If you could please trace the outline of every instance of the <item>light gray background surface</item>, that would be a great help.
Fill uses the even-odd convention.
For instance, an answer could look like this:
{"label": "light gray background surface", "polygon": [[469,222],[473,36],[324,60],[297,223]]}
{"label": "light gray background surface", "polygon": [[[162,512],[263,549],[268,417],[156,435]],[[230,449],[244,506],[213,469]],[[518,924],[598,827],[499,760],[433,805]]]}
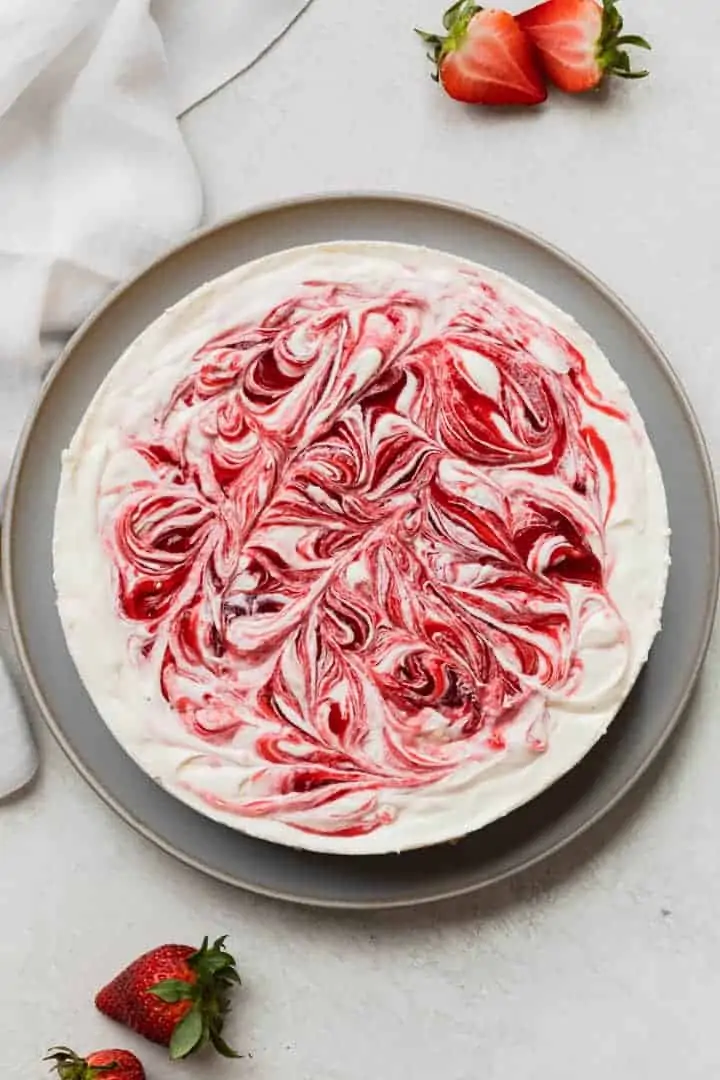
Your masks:
{"label": "light gray background surface", "polygon": [[[0,991],[0,1075],[11,1080],[42,1076],[41,1053],[52,1042],[69,1042],[83,1050],[114,1043],[142,1049],[150,1080],[175,1076],[261,1080],[494,1080],[528,1077],[595,1080],[706,1078],[720,1065],[715,1003],[720,987],[720,907],[718,650],[716,642],[686,724],[649,779],[595,834],[533,874],[475,898],[413,912],[360,916],[304,911],[234,892],[172,862],[121,824],[76,775],[46,735],[41,737],[44,766],[39,784],[20,801],[0,807],[0,949],[5,973]],[[207,187],[209,221],[262,201],[323,189],[398,188],[472,203],[532,228],[582,260],[619,292],[659,339],[685,382],[718,461],[717,316],[720,291],[720,148],[717,131],[720,71],[715,57],[720,11],[705,0],[624,3],[630,30],[645,33],[656,45],[649,82],[616,86],[606,100],[553,99],[541,112],[491,113],[454,106],[430,83],[410,27],[437,22],[437,0],[316,0],[294,29],[259,65],[187,118],[184,126]],[[244,1062],[171,1066],[160,1051],[117,1028],[92,1011],[92,992],[135,953],[165,939],[195,941],[204,933],[229,932],[246,981],[228,1035],[253,1057]]]}

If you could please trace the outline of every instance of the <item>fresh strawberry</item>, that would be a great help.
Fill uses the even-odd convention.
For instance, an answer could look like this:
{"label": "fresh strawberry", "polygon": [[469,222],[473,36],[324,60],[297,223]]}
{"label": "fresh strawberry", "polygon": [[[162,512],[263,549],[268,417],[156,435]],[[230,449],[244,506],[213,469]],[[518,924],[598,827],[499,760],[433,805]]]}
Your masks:
{"label": "fresh strawberry", "polygon": [[94,1004],[104,1014],[124,1024],[150,1040],[168,1046],[173,1059],[185,1058],[209,1042],[225,1057],[238,1057],[222,1038],[224,1021],[230,1007],[230,990],[240,982],[235,960],[225,949],[225,937],[221,937],[210,946],[206,937],[200,949],[176,944],[165,945],[150,951],[132,963],[97,994]]}
{"label": "fresh strawberry", "polygon": [[430,58],[436,66],[435,77],[453,99],[468,103],[490,105],[537,105],[547,98],[547,90],[532,44],[509,13],[493,9],[483,9],[469,0],[459,0],[444,14],[443,23],[446,32],[443,36],[416,31],[431,48]]}
{"label": "fresh strawberry", "polygon": [[594,0],[548,0],[516,17],[519,24],[535,45],[547,75],[561,89],[570,93],[584,92],[598,87],[606,75],[615,75],[628,79],[645,78],[649,73],[645,70],[632,70],[630,57],[624,46],[633,46],[645,49],[652,48],[644,38],[634,35],[623,35],[623,19],[617,9],[616,0],[602,0],[602,5]]}
{"label": "fresh strawberry", "polygon": [[96,1051],[83,1058],[67,1047],[60,1046],[51,1048],[44,1060],[53,1062],[53,1069],[61,1080],[145,1080],[145,1072],[139,1059],[130,1051],[118,1049]]}

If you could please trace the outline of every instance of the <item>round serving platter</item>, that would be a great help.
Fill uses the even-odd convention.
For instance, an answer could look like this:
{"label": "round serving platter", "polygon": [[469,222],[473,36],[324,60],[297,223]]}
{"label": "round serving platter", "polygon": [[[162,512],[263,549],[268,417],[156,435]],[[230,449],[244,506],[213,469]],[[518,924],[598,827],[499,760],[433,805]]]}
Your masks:
{"label": "round serving platter", "polygon": [[[47,724],[77,769],[101,796],[131,825],[175,857],[223,881],[274,897],[321,906],[366,908],[411,905],[456,895],[488,885],[537,862],[582,833],[614,805],[647,768],[675,727],[699,672],[708,644],[716,607],[720,545],[715,491],[707,453],[695,418],[672,369],[645,329],[607,288],[567,256],[522,229],[471,209],[415,197],[380,194],[321,196],[260,208],[196,236],[115,293],[75,336],[47,379],[40,401],[24,432],[11,475],[3,540],[3,574],[13,633],[23,668]],[[164,310],[204,282],[259,256],[294,246],[333,240],[383,240],[425,245],[465,257],[507,273],[556,303],[593,335],[629,387],[653,441],[664,476],[672,525],[672,563],[662,630],[639,682],[607,735],[579,766],[530,804],[457,843],[391,856],[319,856],[262,842],[208,820],[163,791],[129,759],[97,715],[68,654],[54,599],[51,540],[61,455],[98,386],[129,343]]]}

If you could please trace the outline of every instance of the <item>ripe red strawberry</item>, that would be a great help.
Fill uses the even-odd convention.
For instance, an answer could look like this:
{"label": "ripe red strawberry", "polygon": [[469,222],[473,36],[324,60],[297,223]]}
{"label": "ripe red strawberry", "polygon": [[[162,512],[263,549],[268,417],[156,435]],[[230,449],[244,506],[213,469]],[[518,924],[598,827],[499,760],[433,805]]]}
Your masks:
{"label": "ripe red strawberry", "polygon": [[96,1051],[83,1058],[68,1048],[60,1046],[51,1048],[44,1060],[54,1062],[53,1069],[61,1080],[145,1080],[145,1072],[139,1059],[130,1051],[115,1049]]}
{"label": "ripe red strawberry", "polygon": [[104,1014],[124,1024],[150,1040],[168,1046],[173,1059],[185,1058],[209,1042],[225,1057],[238,1057],[222,1038],[224,1021],[230,1007],[230,990],[240,982],[235,960],[225,949],[225,937],[221,937],[210,946],[206,937],[199,949],[178,944],[165,945],[150,951],[132,963],[97,994],[94,1004]]}
{"label": "ripe red strawberry", "polygon": [[602,5],[594,0],[549,0],[517,16],[518,23],[533,42],[538,52],[547,75],[561,89],[572,94],[597,88],[605,76],[610,74],[629,79],[645,78],[649,73],[645,70],[632,71],[630,58],[624,46],[634,46],[646,49],[652,48],[644,38],[634,35],[623,35],[623,19],[617,9],[616,0],[602,0]]}
{"label": "ripe red strawberry", "polygon": [[490,105],[537,105],[547,98],[547,90],[532,44],[509,13],[493,9],[483,9],[469,0],[459,0],[444,14],[443,23],[446,33],[438,35],[417,31],[432,50],[430,58],[436,65],[436,77],[453,99],[468,103]]}

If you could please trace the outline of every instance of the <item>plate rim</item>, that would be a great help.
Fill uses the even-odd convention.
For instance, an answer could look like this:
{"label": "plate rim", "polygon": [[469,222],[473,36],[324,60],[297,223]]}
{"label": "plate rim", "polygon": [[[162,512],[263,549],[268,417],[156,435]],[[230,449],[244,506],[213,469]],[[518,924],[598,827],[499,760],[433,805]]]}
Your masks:
{"label": "plate rim", "polygon": [[[8,477],[0,538],[0,569],[12,640],[21,669],[45,725],[76,770],[95,792],[125,823],[168,855],[218,881],[270,898],[326,909],[367,910],[392,909],[444,901],[487,888],[525,872],[549,858],[590,831],[621,802],[658,757],[676,729],[694,689],[707,654],[714,625],[720,587],[720,520],[717,489],[708,445],[685,388],[658,341],[615,291],[573,256],[530,229],[495,214],[460,202],[419,194],[373,189],[324,191],[260,203],[193,232],[111,291],[80,325],[51,366],[21,430]],[[649,349],[671,388],[691,432],[705,492],[712,513],[711,558],[711,580],[702,617],[702,631],[697,652],[685,686],[665,728],[645,758],[609,800],[566,835],[541,852],[529,855],[521,863],[498,871],[481,884],[466,884],[417,898],[351,901],[297,897],[290,892],[248,883],[177,848],[134,814],[109,792],[66,737],[36,679],[24,635],[15,593],[12,547],[16,500],[26,455],[39,412],[51,394],[57,377],[87,333],[123,295],[165,264],[202,241],[255,218],[318,203],[350,203],[354,201],[397,203],[442,210],[474,219],[540,248],[585,280],[624,318]]]}

